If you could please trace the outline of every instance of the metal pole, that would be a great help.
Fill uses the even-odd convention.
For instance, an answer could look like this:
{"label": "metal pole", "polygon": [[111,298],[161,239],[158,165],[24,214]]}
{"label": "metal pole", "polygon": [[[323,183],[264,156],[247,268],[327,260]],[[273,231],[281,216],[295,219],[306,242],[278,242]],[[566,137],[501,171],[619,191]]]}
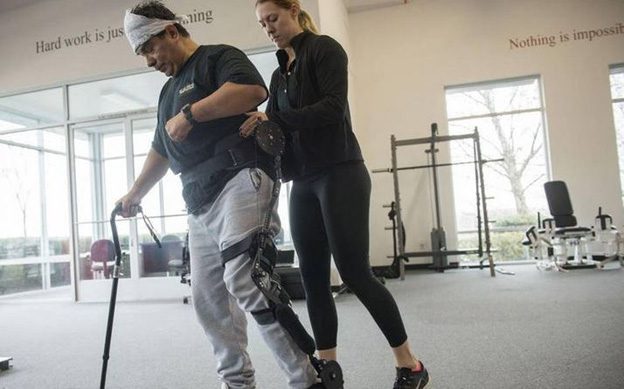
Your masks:
{"label": "metal pole", "polygon": [[473,158],[475,177],[475,183],[477,215],[478,242],[478,255],[481,259],[483,256],[483,250],[482,227],[481,208],[480,203],[481,201],[480,192],[479,161],[477,157],[477,147],[476,143],[477,137],[473,138]]}
{"label": "metal pole", "polygon": [[398,234],[398,240],[397,244],[398,248],[398,255],[401,260],[399,260],[399,272],[400,280],[405,280],[405,265],[402,259],[404,256],[405,251],[404,242],[405,241],[404,232],[402,228],[403,223],[402,220],[398,173],[397,167],[396,144],[396,139],[394,135],[391,135],[391,148],[392,170],[394,187],[394,191],[396,211],[396,222]]}
{"label": "metal pole", "polygon": [[437,132],[437,123],[432,123],[431,126],[432,137],[430,139],[431,166],[433,174],[434,200],[435,204],[436,220],[436,226],[439,231],[441,227],[440,214],[439,200],[438,183],[437,170],[436,159],[436,151],[435,147]]}
{"label": "metal pole", "polygon": [[486,253],[489,264],[491,277],[495,277],[495,272],[493,260],[491,253],[491,246],[489,226],[489,222],[487,210],[487,200],[485,192],[485,188],[483,170],[483,163],[480,144],[480,140],[477,126],[475,128],[475,138],[476,144],[479,169],[480,182],[482,203],[483,209],[483,220],[485,236]]}
{"label": "metal pole", "polygon": [[[475,164],[475,160],[471,161],[467,161],[450,163],[439,163],[435,165],[438,167],[445,167],[458,165]],[[419,165],[415,166],[410,166],[400,167],[396,169],[400,171],[403,170],[410,170],[430,168],[433,166],[431,165]],[[380,168],[378,169],[374,169],[370,172],[375,173],[391,173],[393,169],[389,168]],[[494,162],[505,161],[501,157],[500,159],[488,160],[483,162]]]}
{"label": "metal pole", "polygon": [[[452,135],[448,135],[436,136],[435,140],[437,143],[455,140],[467,139],[475,137],[473,133],[467,133],[469,134]],[[413,139],[400,140],[396,141],[396,145],[399,146],[413,145],[422,144],[428,144],[431,142],[431,138],[417,138]]]}
{"label": "metal pole", "polygon": [[[403,260],[398,258],[397,247],[397,232],[396,219],[395,202],[391,202],[391,210],[389,214],[391,216],[390,218],[392,222],[393,247],[393,263],[395,263],[400,266],[399,262]],[[393,270],[394,272],[394,267]]]}
{"label": "metal pole", "polygon": [[438,139],[438,132],[437,123],[432,123],[431,126],[430,151],[431,157],[431,165],[433,180],[434,197],[436,220],[436,227],[433,228],[431,232],[431,241],[433,265],[436,271],[443,272],[447,265],[446,241],[444,231],[442,227],[440,211],[439,186],[437,172],[436,149],[435,145]]}

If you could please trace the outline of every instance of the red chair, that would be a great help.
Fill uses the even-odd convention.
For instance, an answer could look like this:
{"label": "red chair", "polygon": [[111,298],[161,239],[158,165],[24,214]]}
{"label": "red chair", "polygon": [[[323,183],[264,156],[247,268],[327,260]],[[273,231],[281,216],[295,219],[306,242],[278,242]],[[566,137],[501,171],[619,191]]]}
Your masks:
{"label": "red chair", "polygon": [[108,239],[101,239],[92,243],[90,250],[91,269],[95,278],[109,278],[113,266],[115,262],[115,252],[114,243]]}

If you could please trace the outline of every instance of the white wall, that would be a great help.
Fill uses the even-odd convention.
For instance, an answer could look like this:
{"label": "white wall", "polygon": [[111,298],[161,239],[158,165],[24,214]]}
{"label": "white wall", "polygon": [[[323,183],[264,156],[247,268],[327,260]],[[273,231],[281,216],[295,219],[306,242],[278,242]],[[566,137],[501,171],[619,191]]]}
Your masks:
{"label": "white wall", "polygon": [[[322,34],[329,35],[338,41],[343,47],[349,58],[351,57],[351,47],[349,25],[349,17],[345,3],[341,0],[318,0],[318,9],[319,17],[317,26],[320,30]],[[353,73],[353,67],[351,61],[348,65],[349,77],[349,87],[348,94],[349,106],[354,127],[357,128],[356,117],[355,97],[356,91],[354,86]]]}
{"label": "white wall", "polygon": [[[615,132],[610,100],[609,64],[624,63],[624,34],[598,38],[592,41],[571,41],[555,45],[511,49],[509,39],[541,35],[552,35],[608,27],[624,22],[624,2],[620,0],[411,0],[408,4],[370,11],[350,14],[351,57],[358,109],[357,130],[369,169],[390,166],[390,135],[394,134],[400,139],[430,136],[430,123],[438,122],[442,133],[446,132],[444,86],[530,75],[542,75],[553,178],[567,181],[576,214],[580,223],[591,224],[600,204],[621,226],[624,222],[624,211],[621,202]],[[408,234],[407,251],[422,250],[421,243],[428,247],[432,220],[426,172],[401,174],[401,189]],[[392,252],[390,232],[382,229],[388,224],[387,211],[380,206],[393,200],[391,175],[374,174],[371,212],[371,263],[376,264],[387,263],[386,256]],[[442,179],[442,223],[452,236],[453,214],[449,176]],[[399,153],[400,165],[423,162],[421,148]]]}
{"label": "white wall", "polygon": [[340,43],[348,54],[350,53],[349,20],[347,10],[343,1],[331,0],[319,0],[318,5],[319,18],[317,27],[325,34],[330,35]]}
{"label": "white wall", "polygon": [[[70,81],[87,79],[145,68],[144,59],[133,54],[125,37],[108,40],[108,32],[123,27],[124,10],[137,4],[139,0],[49,0],[0,15],[0,49],[2,53],[0,64],[0,95],[42,86],[55,85]],[[190,15],[212,11],[212,23],[198,22],[186,25],[194,40],[201,44],[227,43],[245,50],[272,47],[256,20],[253,3],[247,0],[170,0],[165,2],[175,12]],[[55,42],[60,37],[61,49],[37,53],[37,41]],[[78,46],[66,47],[64,39],[85,35],[92,41]],[[318,20],[317,0],[303,0],[303,6]],[[103,39],[96,40],[96,32],[104,32]]]}

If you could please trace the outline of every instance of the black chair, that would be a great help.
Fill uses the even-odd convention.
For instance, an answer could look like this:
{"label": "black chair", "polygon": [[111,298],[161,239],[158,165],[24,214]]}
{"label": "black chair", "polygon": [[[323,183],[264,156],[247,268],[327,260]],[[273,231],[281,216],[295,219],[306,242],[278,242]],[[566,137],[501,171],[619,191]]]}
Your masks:
{"label": "black chair", "polygon": [[566,184],[562,181],[552,181],[544,183],[544,187],[549,209],[555,223],[555,228],[553,232],[553,238],[558,239],[563,243],[563,265],[568,264],[567,257],[567,244],[574,246],[574,261],[569,263],[571,265],[580,265],[584,262],[581,254],[579,248],[582,239],[586,237],[591,236],[592,232],[590,228],[578,226]]}
{"label": "black chair", "polygon": [[[169,272],[173,272],[175,275],[180,277],[180,283],[186,284],[190,287],[191,283],[190,256],[188,246],[188,232],[182,245],[182,249],[178,254],[171,257],[168,262],[168,266]],[[163,242],[181,242],[181,239],[176,235],[165,235],[162,239]],[[191,294],[183,296],[183,303],[188,304],[191,299]]]}
{"label": "black chair", "polygon": [[299,267],[294,267],[294,257],[295,253],[294,250],[278,250],[274,271],[279,275],[280,281],[282,286],[292,300],[296,300],[305,299],[305,292],[303,287],[303,283]]}
{"label": "black chair", "polygon": [[151,242],[144,242],[140,244],[143,261],[143,277],[168,276],[170,272],[170,260],[181,259],[183,250],[183,243],[181,239],[173,234],[169,236],[165,236],[161,241],[161,246],[159,247],[157,243]]}

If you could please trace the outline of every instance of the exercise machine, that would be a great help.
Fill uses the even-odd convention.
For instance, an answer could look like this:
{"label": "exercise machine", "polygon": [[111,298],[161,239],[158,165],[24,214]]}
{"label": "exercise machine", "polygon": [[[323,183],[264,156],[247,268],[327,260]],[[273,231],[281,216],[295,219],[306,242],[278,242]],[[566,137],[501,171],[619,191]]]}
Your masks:
{"label": "exercise machine", "polygon": [[8,370],[11,366],[11,361],[14,359],[11,357],[0,357],[0,371]]}
{"label": "exercise machine", "polygon": [[595,219],[595,224],[589,228],[576,226],[571,232],[564,227],[557,226],[555,218],[548,218],[541,220],[538,212],[537,226],[531,226],[525,233],[526,238],[522,244],[528,247],[530,257],[536,260],[536,267],[543,272],[552,270],[564,272],[569,270],[593,268],[604,269],[607,263],[619,261],[620,267],[624,267],[624,242],[620,232],[613,226],[611,216],[602,213],[602,207],[599,207],[598,214]]}
{"label": "exercise machine", "polygon": [[[480,258],[479,267],[483,269],[483,264],[486,260],[490,269],[490,274],[493,278],[495,274],[490,236],[490,232],[483,169],[484,163],[500,161],[482,159],[480,139],[477,127],[473,133],[442,136],[438,134],[437,123],[431,123],[431,137],[413,139],[397,140],[393,134],[391,138],[391,148],[392,164],[391,168],[377,169],[372,170],[372,173],[392,173],[394,190],[393,223],[393,235],[397,249],[393,259],[393,266],[398,266],[400,280],[405,279],[405,262],[411,257],[433,257],[433,268],[437,271],[442,272],[449,267],[448,256],[475,254]],[[475,184],[477,215],[478,248],[462,250],[458,249],[448,249],[446,242],[446,235],[441,220],[438,177],[438,168],[463,164],[473,164],[475,169]],[[435,218],[435,224],[430,233],[431,251],[405,252],[405,232],[403,222],[398,171],[413,169],[431,169]],[[473,161],[446,163],[438,163],[436,156],[438,151],[436,144],[453,141],[467,139],[472,140],[473,150]],[[399,167],[397,160],[397,148],[401,146],[428,145],[427,153],[430,160],[427,165]]]}
{"label": "exercise machine", "polygon": [[587,242],[586,255],[587,259],[593,261],[598,269],[603,269],[608,262],[619,261],[621,267],[624,267],[624,242],[620,233],[613,224],[612,216],[602,213],[602,207],[599,207],[598,214],[595,219],[595,223],[592,227],[593,233],[592,239]]}

